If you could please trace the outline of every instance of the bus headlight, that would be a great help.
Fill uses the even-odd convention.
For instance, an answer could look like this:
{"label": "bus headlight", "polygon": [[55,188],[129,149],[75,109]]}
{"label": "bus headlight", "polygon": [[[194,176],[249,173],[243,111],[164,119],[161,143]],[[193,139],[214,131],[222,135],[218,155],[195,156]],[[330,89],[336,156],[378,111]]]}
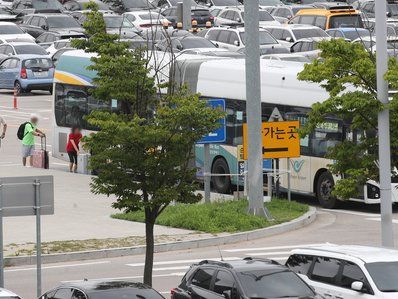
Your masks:
{"label": "bus headlight", "polygon": [[370,199],[379,199],[380,197],[380,188],[374,185],[368,183],[367,186],[367,197]]}

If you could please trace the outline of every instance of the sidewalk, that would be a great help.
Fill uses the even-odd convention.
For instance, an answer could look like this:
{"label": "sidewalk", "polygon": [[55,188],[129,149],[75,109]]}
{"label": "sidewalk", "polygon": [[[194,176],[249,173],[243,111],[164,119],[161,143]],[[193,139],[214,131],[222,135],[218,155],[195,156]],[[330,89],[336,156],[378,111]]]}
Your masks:
{"label": "sidewalk", "polygon": [[[119,211],[112,208],[111,205],[113,198],[108,198],[103,195],[95,195],[90,192],[89,185],[91,179],[89,175],[73,174],[60,170],[45,170],[30,168],[25,168],[21,166],[15,166],[11,167],[0,167],[0,177],[47,175],[53,175],[55,187],[55,216],[42,216],[42,238],[43,242],[74,240],[117,238],[133,236],[145,236],[145,225],[142,223],[137,223],[112,219],[110,215]],[[4,219],[4,244],[9,244],[13,243],[20,244],[31,242],[35,242],[35,217],[15,217]],[[193,234],[194,232],[188,230],[178,229],[160,226],[155,226],[155,236],[172,235],[182,235]]]}

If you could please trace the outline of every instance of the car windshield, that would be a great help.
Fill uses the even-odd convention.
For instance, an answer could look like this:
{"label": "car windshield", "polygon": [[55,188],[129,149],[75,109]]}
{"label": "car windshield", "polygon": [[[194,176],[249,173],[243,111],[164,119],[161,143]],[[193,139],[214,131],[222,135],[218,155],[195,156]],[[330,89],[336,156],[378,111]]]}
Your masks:
{"label": "car windshield", "polygon": [[[259,20],[260,22],[269,21],[274,21],[274,18],[269,14],[270,13],[264,10],[260,10],[259,13]],[[244,14],[242,11],[242,16],[244,19]]]}
{"label": "car windshield", "polygon": [[370,263],[364,264],[377,287],[381,292],[398,292],[398,261],[396,262],[384,262]]}
{"label": "car windshield", "polygon": [[[272,35],[266,31],[260,31],[259,38],[260,36],[260,45],[277,44],[279,44],[278,43]],[[245,45],[245,34],[246,33],[242,32],[240,34],[241,39]]]}
{"label": "car windshield", "polygon": [[361,19],[360,15],[341,15],[339,16],[332,16],[330,19],[330,28],[334,28],[347,27],[361,28],[363,27],[363,23]]}
{"label": "car windshield", "polygon": [[259,0],[259,5],[266,6],[274,6],[283,5],[283,3],[279,0]]}
{"label": "car windshield", "polygon": [[344,32],[345,37],[350,40],[354,40],[360,38],[366,37],[370,37],[371,35],[369,30],[352,30],[354,31],[350,31]]}
{"label": "car windshield", "polygon": [[104,17],[104,20],[107,28],[133,28],[134,26],[125,18],[121,16],[114,16],[110,17]]}
{"label": "car windshield", "polygon": [[54,9],[63,10],[63,7],[61,3],[56,0],[33,0],[32,3],[32,7],[39,10],[42,9]]}
{"label": "car windshield", "polygon": [[28,69],[39,68],[49,68],[53,67],[53,63],[52,63],[51,59],[43,58],[36,58],[32,59],[28,59],[23,62],[23,67]]}
{"label": "car windshield", "polygon": [[216,48],[216,47],[213,43],[208,40],[204,38],[198,38],[200,37],[196,38],[184,38],[180,40],[181,43],[183,47],[183,49],[200,48]]}
{"label": "car windshield", "polygon": [[26,33],[16,25],[12,24],[7,25],[3,24],[0,27],[0,34],[22,34]]}
{"label": "car windshield", "polygon": [[32,54],[43,55],[47,55],[47,52],[40,46],[33,44],[29,45],[18,45],[14,46],[15,50],[17,54]]}
{"label": "car windshield", "polygon": [[73,17],[63,16],[56,16],[52,17],[49,17],[47,18],[48,24],[50,28],[67,28],[80,27],[79,23]]}
{"label": "car windshield", "polygon": [[387,9],[391,16],[398,16],[398,4],[394,4],[396,3],[392,4],[388,4],[388,5]]}
{"label": "car windshield", "polygon": [[215,6],[230,6],[241,5],[238,0],[214,0],[212,1]]}
{"label": "car windshield", "polygon": [[316,28],[312,29],[296,29],[292,30],[294,35],[295,36],[297,40],[305,38],[322,37],[329,37],[329,35],[323,30],[319,28]]}
{"label": "car windshield", "polygon": [[154,8],[153,5],[150,4],[148,0],[122,0],[124,7],[129,9],[133,8],[134,9],[149,9]]}
{"label": "car windshield", "polygon": [[258,270],[256,271],[249,271],[239,272],[238,276],[240,280],[246,296],[250,298],[286,298],[291,297],[298,298],[296,297],[302,298],[314,296],[314,293],[310,287],[306,284],[294,273],[288,270],[282,270],[275,272],[275,270]]}

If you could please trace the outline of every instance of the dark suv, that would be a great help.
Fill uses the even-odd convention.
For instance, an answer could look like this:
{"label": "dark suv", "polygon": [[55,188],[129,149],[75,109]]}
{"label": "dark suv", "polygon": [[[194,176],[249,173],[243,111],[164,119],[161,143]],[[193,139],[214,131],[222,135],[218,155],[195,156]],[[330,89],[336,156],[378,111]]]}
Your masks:
{"label": "dark suv", "polygon": [[295,298],[318,299],[323,298],[316,294],[311,287],[304,282],[298,275],[286,267],[274,261],[263,259],[247,257],[243,259],[229,262],[221,262],[205,260],[198,264],[194,264],[186,274],[177,288],[171,290],[171,299],[240,299],[263,298]]}

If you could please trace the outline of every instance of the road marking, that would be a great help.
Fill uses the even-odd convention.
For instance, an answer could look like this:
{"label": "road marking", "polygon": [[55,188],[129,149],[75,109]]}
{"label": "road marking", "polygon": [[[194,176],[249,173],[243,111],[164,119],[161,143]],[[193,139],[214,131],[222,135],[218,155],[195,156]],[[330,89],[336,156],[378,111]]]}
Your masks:
{"label": "road marking", "polygon": [[[43,270],[50,269],[68,268],[77,267],[81,267],[95,265],[105,264],[109,264],[112,262],[108,261],[101,261],[97,262],[84,263],[74,264],[60,265],[48,266],[42,267]],[[36,267],[31,267],[33,268],[24,268],[10,269],[6,269],[5,272],[18,272],[31,271],[35,271],[36,269]]]}
{"label": "road marking", "polygon": [[[101,281],[107,281],[124,280],[141,279],[144,277],[141,275],[139,276],[135,276],[119,277],[103,278],[89,279],[89,281],[96,281],[100,280]],[[187,273],[183,272],[176,272],[174,273],[160,274],[154,275],[151,277],[156,278],[167,277],[174,276],[181,277],[185,275]],[[73,283],[80,282],[83,280],[73,280],[69,281],[61,281],[61,283]]]}
{"label": "road marking", "polygon": [[[364,220],[374,221],[381,222],[381,218],[367,218]],[[398,220],[396,219],[394,219],[393,218],[392,223],[397,224],[398,224]]]}
{"label": "road marking", "polygon": [[[164,261],[154,262],[154,266],[170,265],[181,264],[191,264],[198,263],[204,260],[208,260],[221,261],[221,260],[218,256],[218,258],[206,258],[198,259],[182,260]],[[146,264],[144,263],[134,263],[132,264],[127,264],[127,266],[132,267],[142,267]],[[223,260],[226,261],[230,261],[239,260],[242,258],[236,257],[225,257]]]}
{"label": "road marking", "polygon": [[306,247],[311,247],[323,245],[326,243],[319,243],[317,244],[309,244],[295,245],[281,246],[267,247],[253,248],[249,248],[229,249],[222,250],[225,252],[229,252],[231,253],[235,252],[239,252],[262,251],[274,250],[287,249],[294,249]]}
{"label": "road marking", "polygon": [[0,167],[11,167],[18,166],[22,166],[22,163],[17,163],[19,164],[15,163],[13,164],[8,164],[0,165]]}
{"label": "road marking", "polygon": [[325,209],[321,209],[321,210],[330,212],[346,214],[351,215],[357,216],[372,217],[377,217],[380,215],[376,213],[374,214],[370,213],[356,212],[344,210]]}

